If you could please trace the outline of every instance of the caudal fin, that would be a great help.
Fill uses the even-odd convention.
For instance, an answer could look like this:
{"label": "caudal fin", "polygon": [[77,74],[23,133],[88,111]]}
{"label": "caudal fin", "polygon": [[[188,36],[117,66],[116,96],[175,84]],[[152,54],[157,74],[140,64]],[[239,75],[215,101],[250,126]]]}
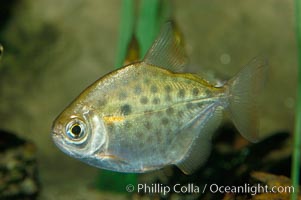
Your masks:
{"label": "caudal fin", "polygon": [[258,139],[258,135],[259,121],[257,112],[258,108],[258,95],[263,85],[266,78],[267,68],[267,63],[266,59],[260,58],[255,58],[248,63],[234,78],[230,79],[227,84],[229,88],[229,107],[230,115],[235,125],[241,134],[243,136],[247,139],[252,142],[256,142]]}

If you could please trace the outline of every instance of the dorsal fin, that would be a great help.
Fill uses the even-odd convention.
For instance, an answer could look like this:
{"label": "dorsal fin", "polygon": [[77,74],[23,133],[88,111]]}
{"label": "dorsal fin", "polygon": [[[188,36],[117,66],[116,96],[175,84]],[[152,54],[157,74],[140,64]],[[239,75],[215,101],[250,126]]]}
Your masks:
{"label": "dorsal fin", "polygon": [[181,71],[187,62],[187,57],[184,48],[182,36],[180,32],[174,23],[170,21],[165,24],[156,40],[148,51],[143,61],[148,64],[168,69],[172,71]]}

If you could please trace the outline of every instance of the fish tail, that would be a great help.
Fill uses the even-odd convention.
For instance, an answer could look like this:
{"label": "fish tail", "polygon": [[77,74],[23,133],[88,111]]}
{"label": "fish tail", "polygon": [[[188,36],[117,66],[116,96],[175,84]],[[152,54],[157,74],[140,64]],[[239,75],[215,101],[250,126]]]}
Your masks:
{"label": "fish tail", "polygon": [[230,116],[232,119],[237,129],[238,129],[242,136],[252,142],[258,141],[258,137],[259,121],[257,112],[258,110],[258,95],[265,81],[267,72],[267,60],[262,58],[257,57],[249,62],[236,76],[229,80],[227,84],[228,90],[229,100],[228,98]]}

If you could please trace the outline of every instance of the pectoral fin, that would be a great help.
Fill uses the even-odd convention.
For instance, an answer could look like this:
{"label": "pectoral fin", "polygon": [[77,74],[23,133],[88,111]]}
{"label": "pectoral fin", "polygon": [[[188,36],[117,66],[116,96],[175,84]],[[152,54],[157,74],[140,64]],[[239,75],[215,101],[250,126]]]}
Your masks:
{"label": "pectoral fin", "polygon": [[127,164],[129,163],[125,160],[117,156],[111,154],[99,153],[101,154],[97,154],[97,158],[98,157],[101,159],[107,160],[105,159],[112,161],[110,162],[114,162],[118,164],[124,164],[122,165]]}

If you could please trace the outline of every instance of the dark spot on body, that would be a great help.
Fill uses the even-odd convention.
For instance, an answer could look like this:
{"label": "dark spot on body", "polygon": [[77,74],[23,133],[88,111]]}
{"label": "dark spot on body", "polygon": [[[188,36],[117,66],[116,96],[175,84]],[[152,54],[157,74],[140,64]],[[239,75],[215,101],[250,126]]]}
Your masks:
{"label": "dark spot on body", "polygon": [[172,89],[170,85],[166,85],[164,88],[167,93],[170,93]]}
{"label": "dark spot on body", "polygon": [[[171,145],[173,140],[169,139],[167,141],[166,139],[165,145],[167,146]],[[166,151],[168,157],[168,153],[167,152],[169,151]]]}
{"label": "dark spot on body", "polygon": [[128,121],[126,121],[124,125],[124,126],[126,129],[130,129],[132,126],[132,124]]}
{"label": "dark spot on body", "polygon": [[172,133],[172,132],[170,128],[166,128],[166,130],[164,131],[166,134],[168,138]]}
{"label": "dark spot on body", "polygon": [[162,134],[160,130],[157,130],[155,133],[155,134],[157,138],[157,142],[158,144],[163,143],[162,138]]}
{"label": "dark spot on body", "polygon": [[147,122],[144,122],[144,125],[146,129],[151,129],[152,125],[149,121],[145,121]]}
{"label": "dark spot on body", "polygon": [[169,102],[172,100],[170,95],[168,94],[165,98],[166,101]]}
{"label": "dark spot on body", "polygon": [[178,92],[178,97],[183,98],[185,97],[185,90],[184,89],[180,89]]}
{"label": "dark spot on body", "polygon": [[156,111],[154,112],[156,116],[161,117],[162,115],[162,111]]}
{"label": "dark spot on body", "polygon": [[148,133],[149,134],[145,135],[145,138],[148,143],[152,143],[154,141],[154,137],[156,137],[152,134]]}
{"label": "dark spot on body", "polygon": [[121,92],[120,92],[119,96],[119,100],[125,100],[127,97],[127,93],[123,91]]}
{"label": "dark spot on body", "polygon": [[124,115],[129,115],[131,112],[131,106],[127,104],[125,104],[122,106],[121,106],[120,110],[121,108],[121,113]]}
{"label": "dark spot on body", "polygon": [[107,104],[107,100],[103,99],[101,100],[99,100],[98,103],[100,106],[103,106]]}
{"label": "dark spot on body", "polygon": [[197,102],[197,106],[201,108],[205,105],[204,104],[203,102],[199,102],[198,104]]}
{"label": "dark spot on body", "polygon": [[166,112],[168,115],[172,115],[174,113],[174,109],[171,107],[169,107],[166,111]]}
{"label": "dark spot on body", "polygon": [[152,93],[157,93],[158,91],[158,89],[156,85],[152,85],[150,89]]}
{"label": "dark spot on body", "polygon": [[107,131],[110,133],[114,131],[115,127],[116,126],[112,123],[111,123],[107,125]]}
{"label": "dark spot on body", "polygon": [[138,131],[137,133],[136,131],[136,135],[140,140],[144,139],[144,134],[142,132]]}
{"label": "dark spot on body", "polygon": [[146,110],[145,109],[144,114],[152,114],[153,112],[153,110]]}
{"label": "dark spot on body", "polygon": [[141,94],[142,90],[141,86],[140,85],[136,85],[134,89],[134,93],[138,95]]}
{"label": "dark spot on body", "polygon": [[145,84],[149,84],[150,82],[151,81],[147,78],[145,78],[144,81]]}
{"label": "dark spot on body", "polygon": [[193,103],[190,102],[186,104],[187,109],[192,109],[193,107]]}
{"label": "dark spot on body", "polygon": [[142,141],[141,140],[138,144],[139,151],[140,153],[144,151],[142,150],[145,150],[145,143]]}
{"label": "dark spot on body", "polygon": [[144,96],[140,98],[140,103],[143,104],[147,104],[148,102],[148,98]]}
{"label": "dark spot on body", "polygon": [[162,118],[162,120],[161,121],[163,125],[167,125],[169,122],[168,118],[164,118],[166,117]]}
{"label": "dark spot on body", "polygon": [[199,89],[197,88],[193,88],[192,93],[195,97],[196,96],[199,94]]}
{"label": "dark spot on body", "polygon": [[179,117],[183,117],[184,116],[184,112],[181,110],[179,111],[177,112],[179,113],[177,113]]}
{"label": "dark spot on body", "polygon": [[159,104],[160,103],[160,99],[156,97],[157,98],[154,98],[152,102],[154,103],[152,104]]}

